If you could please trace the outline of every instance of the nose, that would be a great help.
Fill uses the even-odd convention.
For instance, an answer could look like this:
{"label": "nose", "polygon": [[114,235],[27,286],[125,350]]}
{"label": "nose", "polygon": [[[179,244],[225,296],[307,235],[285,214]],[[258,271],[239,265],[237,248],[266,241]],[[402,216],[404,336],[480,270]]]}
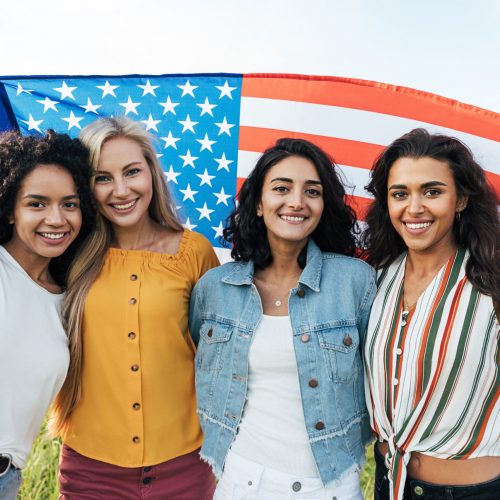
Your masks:
{"label": "nose", "polygon": [[62,211],[61,207],[57,206],[53,206],[50,210],[45,219],[47,224],[52,226],[57,227],[64,225],[65,221],[65,218],[62,212]]}
{"label": "nose", "polygon": [[408,213],[412,215],[416,215],[421,214],[424,210],[424,209],[421,196],[416,195],[410,197],[408,205]]}
{"label": "nose", "polygon": [[117,197],[124,198],[128,196],[129,192],[129,187],[126,181],[126,180],[120,178],[120,179],[115,180],[114,185],[114,195]]}
{"label": "nose", "polygon": [[290,193],[288,201],[288,205],[294,210],[298,210],[302,208],[304,203],[303,200],[303,193],[299,190],[294,190],[290,192]]}

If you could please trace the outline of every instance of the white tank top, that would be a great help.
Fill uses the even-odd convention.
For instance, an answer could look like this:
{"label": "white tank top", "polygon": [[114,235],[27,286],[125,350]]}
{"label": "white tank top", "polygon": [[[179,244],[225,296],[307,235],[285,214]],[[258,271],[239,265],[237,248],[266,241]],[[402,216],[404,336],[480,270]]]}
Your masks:
{"label": "white tank top", "polygon": [[242,420],[231,449],[235,454],[270,468],[304,477],[320,477],[310,446],[303,412],[296,360],[293,344],[293,333],[289,316],[273,316],[263,315],[261,322],[255,332],[249,355],[249,369],[247,397]]}

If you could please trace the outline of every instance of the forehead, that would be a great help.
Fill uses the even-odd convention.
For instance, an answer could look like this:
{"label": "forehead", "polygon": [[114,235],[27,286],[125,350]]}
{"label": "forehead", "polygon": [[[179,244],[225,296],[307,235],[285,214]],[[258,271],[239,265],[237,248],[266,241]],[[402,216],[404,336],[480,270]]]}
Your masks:
{"label": "forehead", "polygon": [[133,162],[143,162],[145,159],[141,148],[138,143],[131,139],[123,137],[115,137],[107,141],[102,145],[99,158],[99,169],[107,169],[111,167],[115,167],[119,168]]}
{"label": "forehead", "polygon": [[75,191],[76,189],[73,177],[67,169],[57,164],[39,164],[23,178],[20,188],[20,192],[41,194],[40,192],[48,193],[52,192],[56,193],[62,190],[68,190]]}
{"label": "forehead", "polygon": [[404,157],[395,161],[390,169],[388,179],[388,186],[395,184],[401,184],[409,186],[418,185],[434,181],[442,182],[448,185],[454,185],[454,178],[450,166],[446,161],[442,161],[427,157],[417,158],[419,159]]}
{"label": "forehead", "polygon": [[288,178],[295,182],[299,182],[309,180],[320,180],[317,170],[313,163],[308,159],[296,156],[291,156],[280,161],[270,168],[265,177],[265,182],[270,182],[276,178]]}

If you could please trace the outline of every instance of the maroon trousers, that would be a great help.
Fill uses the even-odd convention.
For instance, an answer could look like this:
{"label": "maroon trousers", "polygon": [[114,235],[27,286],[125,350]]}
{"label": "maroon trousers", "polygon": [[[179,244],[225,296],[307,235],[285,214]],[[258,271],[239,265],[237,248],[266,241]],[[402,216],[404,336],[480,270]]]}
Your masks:
{"label": "maroon trousers", "polygon": [[60,500],[212,500],[215,487],[215,479],[209,466],[199,458],[198,450],[157,465],[137,468],[131,468],[121,467],[85,457],[63,444],[61,455],[59,475],[60,483]]}

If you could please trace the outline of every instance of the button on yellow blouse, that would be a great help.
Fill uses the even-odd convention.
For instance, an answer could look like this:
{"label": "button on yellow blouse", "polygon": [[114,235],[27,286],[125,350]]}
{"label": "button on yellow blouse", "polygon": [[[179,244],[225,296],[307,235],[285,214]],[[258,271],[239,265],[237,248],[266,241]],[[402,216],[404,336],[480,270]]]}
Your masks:
{"label": "button on yellow blouse", "polygon": [[70,418],[68,429],[63,437],[64,442],[84,456],[124,467],[138,467],[157,464],[193,451],[201,446],[202,436],[196,413],[194,378],[194,346],[188,331],[188,313],[191,290],[201,276],[209,269],[218,265],[218,261],[210,244],[202,235],[185,230],[177,254],[172,255],[141,251],[130,251],[112,248],[108,252],[101,273],[91,288],[85,306],[83,322],[83,341],[84,349],[81,399]]}

